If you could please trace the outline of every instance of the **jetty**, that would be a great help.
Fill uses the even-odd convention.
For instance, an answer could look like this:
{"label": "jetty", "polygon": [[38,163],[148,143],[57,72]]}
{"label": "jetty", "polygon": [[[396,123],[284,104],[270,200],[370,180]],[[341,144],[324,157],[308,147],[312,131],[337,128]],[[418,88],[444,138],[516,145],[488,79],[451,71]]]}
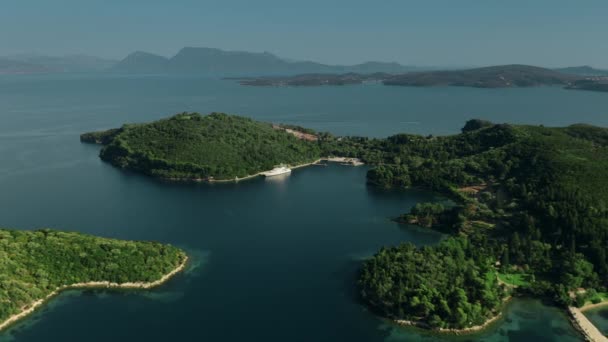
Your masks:
{"label": "jetty", "polygon": [[568,310],[574,327],[582,333],[586,341],[593,342],[608,342],[608,338],[601,333],[597,328],[582,312],[579,308],[574,307],[570,306]]}

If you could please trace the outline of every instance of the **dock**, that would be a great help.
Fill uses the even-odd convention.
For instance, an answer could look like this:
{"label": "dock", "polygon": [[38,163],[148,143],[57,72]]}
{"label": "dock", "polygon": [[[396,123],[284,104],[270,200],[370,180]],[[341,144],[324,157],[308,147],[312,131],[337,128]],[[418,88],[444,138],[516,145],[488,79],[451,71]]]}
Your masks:
{"label": "dock", "polygon": [[602,334],[592,322],[583,314],[579,308],[573,307],[572,306],[567,309],[571,317],[571,320],[576,329],[580,331],[584,336],[586,341],[593,342],[608,342],[608,338]]}

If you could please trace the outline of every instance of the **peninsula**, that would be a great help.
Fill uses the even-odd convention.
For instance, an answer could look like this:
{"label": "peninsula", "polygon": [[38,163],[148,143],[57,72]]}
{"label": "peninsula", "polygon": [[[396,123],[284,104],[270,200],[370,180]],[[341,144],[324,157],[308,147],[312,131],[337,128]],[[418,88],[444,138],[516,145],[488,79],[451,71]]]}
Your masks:
{"label": "peninsula", "polygon": [[196,181],[229,181],[253,176],[282,164],[293,166],[313,163],[321,157],[320,141],[323,137],[310,130],[292,126],[276,125],[256,121],[242,117],[216,113],[204,116],[196,113],[182,113],[169,118],[146,124],[123,125],[120,129],[81,134],[81,141],[104,144],[99,157],[118,167],[134,170],[155,177],[171,180]]}
{"label": "peninsula", "polygon": [[0,331],[33,312],[51,298],[63,290],[82,288],[107,288],[146,289],[160,285],[185,268],[188,257],[182,250],[169,245],[151,242],[127,241],[96,237],[78,233],[56,231],[48,229],[33,231],[24,231],[0,229],[0,268],[0,277],[2,285],[0,292]]}
{"label": "peninsula", "polygon": [[[502,301],[512,295],[525,295],[548,298],[560,307],[580,306],[605,300],[608,283],[608,209],[605,204],[608,200],[608,129],[585,125],[576,125],[560,128],[495,124],[481,120],[470,120],[461,134],[442,137],[429,137],[401,134],[379,141],[372,140],[350,144],[344,139],[342,148],[377,166],[368,172],[368,183],[387,188],[424,187],[447,195],[455,204],[451,208],[435,203],[418,204],[399,220],[441,230],[451,236],[437,245],[419,248],[408,244],[383,249],[363,265],[359,281],[361,297],[378,314],[402,322],[412,322],[423,327],[464,330],[481,325],[499,314]],[[373,151],[374,162],[365,159]]]}

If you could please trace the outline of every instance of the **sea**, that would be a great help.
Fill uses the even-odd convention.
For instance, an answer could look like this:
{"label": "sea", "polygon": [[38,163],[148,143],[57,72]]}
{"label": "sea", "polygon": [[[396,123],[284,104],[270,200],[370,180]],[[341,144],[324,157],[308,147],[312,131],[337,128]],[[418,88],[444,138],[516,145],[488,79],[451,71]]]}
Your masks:
{"label": "sea", "polygon": [[[0,334],[0,341],[459,341],[583,341],[562,311],[533,299],[518,298],[509,303],[501,320],[479,333],[461,336],[440,335],[413,328],[401,327],[376,316],[358,301],[356,281],[360,264],[381,248],[408,242],[419,246],[436,244],[444,237],[439,233],[390,221],[419,202],[444,200],[440,195],[422,190],[382,191],[365,185],[366,166],[353,167],[334,164],[297,169],[289,176],[224,184],[175,184],[118,169],[98,159],[100,147],[79,142],[80,133],[159,119],[181,112],[223,112],[275,123],[293,124],[341,135],[384,137],[398,133],[439,135],[456,134],[468,119],[479,118],[495,122],[553,126],[585,123],[608,127],[608,93],[566,90],[556,87],[489,89],[450,87],[418,88],[383,86],[379,84],[313,87],[246,87],[232,81],[197,76],[92,74],[0,75],[0,227],[27,230],[46,227],[123,239],[160,241],[186,249],[192,259],[188,269],[157,289],[142,291],[67,291],[53,299],[40,310]],[[604,332],[608,330],[607,311],[589,313]]]}

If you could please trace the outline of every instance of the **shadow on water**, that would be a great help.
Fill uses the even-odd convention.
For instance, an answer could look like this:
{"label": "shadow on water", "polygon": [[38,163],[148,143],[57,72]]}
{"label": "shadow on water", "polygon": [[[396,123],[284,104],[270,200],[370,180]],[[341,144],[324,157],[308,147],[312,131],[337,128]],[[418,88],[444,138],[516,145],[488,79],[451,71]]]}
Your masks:
{"label": "shadow on water", "polygon": [[602,308],[598,313],[600,317],[604,318],[604,319],[608,320],[608,308]]}
{"label": "shadow on water", "polygon": [[357,284],[362,265],[364,261],[362,260],[348,259],[339,270],[335,271],[332,275],[333,276],[340,280],[341,287],[340,292],[344,294],[347,298],[353,302],[357,303],[363,307],[361,308],[365,308],[365,305],[361,298],[358,286],[352,286]]}
{"label": "shadow on water", "polygon": [[17,337],[22,331],[26,331],[35,326],[43,320],[44,316],[62,306],[69,304],[69,301],[75,298],[83,295],[83,291],[77,290],[71,290],[67,291],[64,291],[47,302],[41,307],[25,318],[8,327],[9,328],[0,335],[0,342],[18,341]]}

